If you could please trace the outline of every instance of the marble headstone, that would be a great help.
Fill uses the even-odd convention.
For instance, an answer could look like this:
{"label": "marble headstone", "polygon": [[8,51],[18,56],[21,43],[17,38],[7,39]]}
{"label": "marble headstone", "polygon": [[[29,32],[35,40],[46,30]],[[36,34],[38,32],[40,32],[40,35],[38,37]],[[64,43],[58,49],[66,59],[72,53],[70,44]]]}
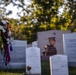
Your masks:
{"label": "marble headstone", "polygon": [[41,73],[41,65],[40,52],[40,48],[34,47],[30,47],[26,49],[26,72],[28,72],[27,67],[28,66],[32,67],[31,68],[30,73],[33,74],[39,74],[40,75]]}
{"label": "marble headstone", "polygon": [[76,33],[70,33],[68,34],[63,34],[63,44],[64,52],[68,57],[68,61],[70,66],[76,66]]}
{"label": "marble headstone", "polygon": [[33,41],[35,42],[32,42],[32,47],[38,47],[37,41]]}
{"label": "marble headstone", "polygon": [[50,56],[50,70],[51,74],[49,75],[68,75],[68,65],[67,56],[65,55],[53,55],[55,56]]}
{"label": "marble headstone", "polygon": [[[13,40],[12,43],[13,51],[10,51],[10,54],[11,60],[7,66],[3,65],[2,64],[2,68],[10,68],[8,69],[14,68],[12,69],[21,68],[25,68],[25,51],[27,47],[27,41],[17,40]],[[1,57],[0,56],[0,58],[1,58]]]}
{"label": "marble headstone", "polygon": [[51,31],[46,31],[38,32],[37,34],[38,40],[37,38],[38,43],[38,47],[39,47],[41,51],[41,55],[42,53],[45,49],[44,48],[45,45],[49,45],[49,39],[47,38],[51,37],[55,37],[56,42],[55,45],[55,46],[57,50],[57,54],[64,54],[63,47],[63,41],[62,37],[63,39],[62,34],[66,33],[64,34],[69,33],[71,32],[69,30],[65,31],[59,30],[49,30]]}

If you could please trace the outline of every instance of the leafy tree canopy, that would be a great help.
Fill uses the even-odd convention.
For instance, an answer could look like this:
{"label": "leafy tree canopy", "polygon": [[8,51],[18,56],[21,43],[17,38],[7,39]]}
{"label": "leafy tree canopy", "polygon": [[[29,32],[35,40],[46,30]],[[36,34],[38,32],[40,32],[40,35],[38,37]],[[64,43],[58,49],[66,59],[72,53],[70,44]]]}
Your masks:
{"label": "leafy tree canopy", "polygon": [[[18,9],[21,8],[22,9],[21,12],[19,12],[17,14],[20,17],[20,19],[16,20],[15,19],[8,19],[12,27],[11,29],[13,32],[12,36],[14,36],[15,37],[15,39],[26,39],[29,43],[31,42],[37,40],[37,33],[38,31],[46,31],[46,30],[68,30],[68,29],[71,30],[72,32],[76,31],[76,1],[75,0],[30,0],[31,1],[31,4],[29,5],[28,6],[26,5],[25,0],[4,0],[4,1],[2,0],[4,2],[0,4],[0,8],[1,10],[5,10],[3,12],[6,12],[6,15],[11,15],[12,14],[12,9],[7,12],[6,12],[7,9],[6,9],[6,6],[10,5],[11,3],[14,7],[16,6]],[[23,16],[22,17],[20,13],[23,12]],[[60,13],[60,10],[61,10],[61,13]],[[0,14],[2,11],[0,11]],[[27,6],[26,8],[24,7]]]}

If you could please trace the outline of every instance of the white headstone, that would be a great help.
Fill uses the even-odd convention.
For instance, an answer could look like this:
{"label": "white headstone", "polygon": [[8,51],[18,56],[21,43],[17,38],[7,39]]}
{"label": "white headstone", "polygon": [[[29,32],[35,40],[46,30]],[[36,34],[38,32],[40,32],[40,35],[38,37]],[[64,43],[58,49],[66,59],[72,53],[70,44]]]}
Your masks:
{"label": "white headstone", "polygon": [[68,57],[68,59],[69,65],[74,66],[76,66],[76,33],[70,33],[68,34],[64,34],[63,37],[63,44],[64,52]]}
{"label": "white headstone", "polygon": [[13,68],[13,69],[20,68],[25,68],[25,51],[27,47],[27,41],[17,40],[13,40],[12,44],[13,50],[14,51],[10,51],[10,56],[11,60],[7,66],[3,65],[1,66],[4,68],[10,68],[8,69]]}
{"label": "white headstone", "polygon": [[33,41],[35,42],[32,42],[32,47],[38,47],[37,41]]}
{"label": "white headstone", "polygon": [[27,41],[21,40],[13,40],[12,42],[12,46],[17,47],[17,46],[20,47],[24,46],[27,47]]}
{"label": "white headstone", "polygon": [[30,47],[26,49],[26,72],[28,72],[27,67],[28,66],[32,67],[31,68],[30,73],[33,74],[41,74],[41,65],[40,52],[40,48],[34,47]]}
{"label": "white headstone", "polygon": [[75,1],[76,3],[76,0],[74,0]]}
{"label": "white headstone", "polygon": [[50,66],[51,74],[49,75],[68,75],[68,65],[67,56],[65,55],[53,55],[55,56],[51,56],[50,59]]}
{"label": "white headstone", "polygon": [[55,37],[55,41],[56,40],[55,46],[57,50],[57,54],[64,54],[63,47],[63,43],[62,34],[66,33],[64,34],[69,33],[71,32],[69,30],[65,31],[59,30],[49,30],[51,31],[47,31],[39,32],[37,33],[38,41],[37,39],[38,43],[38,47],[41,49],[41,53],[45,50],[44,47],[45,45],[49,45],[49,39],[47,38],[51,37]]}

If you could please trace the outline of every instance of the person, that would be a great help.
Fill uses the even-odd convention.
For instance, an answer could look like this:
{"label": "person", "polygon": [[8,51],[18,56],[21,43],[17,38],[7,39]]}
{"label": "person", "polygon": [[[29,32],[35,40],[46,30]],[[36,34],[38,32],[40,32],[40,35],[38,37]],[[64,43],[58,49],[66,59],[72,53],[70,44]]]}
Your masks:
{"label": "person", "polygon": [[45,45],[44,49],[46,50],[42,53],[45,55],[48,55],[49,56],[57,54],[57,51],[54,45],[55,45],[56,42],[55,37],[49,37],[49,41],[50,45]]}

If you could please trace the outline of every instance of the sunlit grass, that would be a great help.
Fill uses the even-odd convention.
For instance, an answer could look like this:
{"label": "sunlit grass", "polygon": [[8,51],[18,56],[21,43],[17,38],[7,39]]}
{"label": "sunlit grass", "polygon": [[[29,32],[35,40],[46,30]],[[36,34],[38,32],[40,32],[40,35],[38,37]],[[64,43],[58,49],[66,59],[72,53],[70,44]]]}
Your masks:
{"label": "sunlit grass", "polygon": [[14,73],[6,72],[0,72],[0,75],[23,75],[19,73]]}
{"label": "sunlit grass", "polygon": [[23,73],[24,71],[25,73],[25,69],[8,69],[4,70],[0,70],[0,75],[22,75]]}

